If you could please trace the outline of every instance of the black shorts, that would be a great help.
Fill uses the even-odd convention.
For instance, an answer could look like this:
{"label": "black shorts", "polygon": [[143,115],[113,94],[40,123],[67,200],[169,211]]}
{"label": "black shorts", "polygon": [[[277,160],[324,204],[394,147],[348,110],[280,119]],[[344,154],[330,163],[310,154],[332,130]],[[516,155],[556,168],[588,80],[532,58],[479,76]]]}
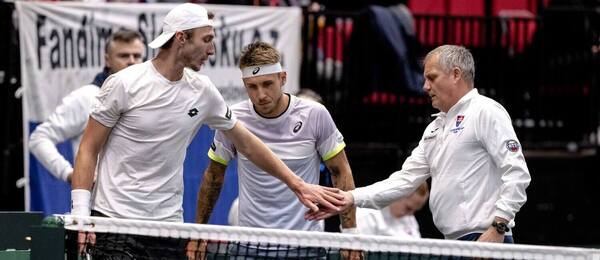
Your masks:
{"label": "black shorts", "polygon": [[[88,247],[88,253],[95,259],[117,259],[121,260],[136,259],[187,259],[186,254],[187,239],[169,238],[145,236],[123,234],[107,233],[96,233],[96,244]],[[108,217],[100,212],[92,210],[91,216],[100,217]]]}

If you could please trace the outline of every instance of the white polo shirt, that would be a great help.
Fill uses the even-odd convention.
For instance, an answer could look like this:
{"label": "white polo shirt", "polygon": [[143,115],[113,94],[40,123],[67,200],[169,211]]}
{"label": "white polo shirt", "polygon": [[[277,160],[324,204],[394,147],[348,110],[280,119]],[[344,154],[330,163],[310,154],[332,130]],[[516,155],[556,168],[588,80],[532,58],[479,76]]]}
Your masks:
{"label": "white polo shirt", "polygon": [[[341,135],[326,108],[317,102],[301,99],[290,94],[290,104],[283,114],[275,118],[265,118],[256,113],[250,100],[243,101],[231,107],[235,115],[245,126],[268,146],[292,171],[307,183],[318,184],[319,176],[319,167],[321,159],[325,161],[339,153],[346,146]],[[322,222],[304,220],[304,214],[307,210],[292,191],[281,181],[257,167],[243,155],[237,153],[233,144],[218,130],[208,155],[212,160],[225,165],[232,159],[237,157],[239,185],[239,225],[241,226],[295,230],[322,231],[323,226]]]}
{"label": "white polo shirt", "polygon": [[509,226],[514,226],[515,215],[526,201],[526,189],[531,179],[520,145],[512,126],[510,117],[504,108],[493,100],[478,94],[477,90],[473,89],[464,96],[446,113],[441,112],[435,115],[436,119],[428,125],[418,145],[404,163],[401,170],[394,173],[387,179],[366,187],[359,188],[351,192],[358,207],[382,208],[398,198],[406,196],[428,178],[432,177],[431,193],[429,202],[435,225],[448,239],[456,239],[464,235],[475,232],[483,232],[492,224],[494,215],[510,220]]}
{"label": "white polo shirt", "polygon": [[110,76],[105,82],[99,94],[91,115],[96,120],[112,130],[100,154],[97,169],[97,179],[92,196],[92,209],[111,217],[182,222],[183,180],[183,164],[187,148],[202,124],[207,124],[214,129],[227,130],[232,128],[236,121],[217,89],[208,78],[189,69],[185,69],[181,80],[173,82],[168,80],[155,70],[151,60],[141,64],[133,65]]}

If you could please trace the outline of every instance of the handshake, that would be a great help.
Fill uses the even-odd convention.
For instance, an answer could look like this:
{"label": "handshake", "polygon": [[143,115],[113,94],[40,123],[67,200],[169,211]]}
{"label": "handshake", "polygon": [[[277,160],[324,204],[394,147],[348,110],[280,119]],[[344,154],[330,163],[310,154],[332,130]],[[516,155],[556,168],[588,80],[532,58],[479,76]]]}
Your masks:
{"label": "handshake", "polygon": [[312,185],[313,187],[315,196],[310,198],[307,197],[309,203],[305,203],[306,200],[304,200],[299,196],[300,201],[309,208],[304,217],[307,220],[316,221],[324,219],[344,212],[353,206],[354,202],[353,195],[349,192],[340,190],[336,188],[323,187],[316,185]]}

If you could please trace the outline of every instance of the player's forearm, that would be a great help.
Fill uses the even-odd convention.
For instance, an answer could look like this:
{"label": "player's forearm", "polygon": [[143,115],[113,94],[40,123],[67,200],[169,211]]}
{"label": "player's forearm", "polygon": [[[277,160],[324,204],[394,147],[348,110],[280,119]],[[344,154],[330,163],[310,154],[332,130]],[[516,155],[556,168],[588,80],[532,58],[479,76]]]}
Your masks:
{"label": "player's forearm", "polygon": [[216,166],[210,166],[205,173],[200,189],[197,200],[196,223],[206,224],[209,220],[222,188],[224,181],[224,174],[210,168]]}
{"label": "player's forearm", "polygon": [[[336,165],[329,165],[328,168],[330,171],[332,178],[333,185],[334,187],[344,191],[353,190],[355,186],[350,169],[350,167],[346,164],[341,167],[337,167]],[[356,227],[356,208],[353,206],[346,211],[340,214],[340,218],[341,224],[344,229]]]}
{"label": "player's forearm", "polygon": [[93,152],[85,148],[80,148],[77,156],[75,165],[76,165],[72,178],[71,205],[71,214],[81,216],[89,216],[91,213],[91,190],[93,185],[93,181],[97,160],[98,152]]}
{"label": "player's forearm", "polygon": [[98,156],[104,145],[112,129],[101,124],[92,117],[90,117],[79,148],[76,158],[75,167],[72,178],[72,185],[73,189],[80,189],[91,190],[93,185],[94,174],[97,166]]}
{"label": "player's forearm", "polygon": [[[349,170],[344,173],[340,173],[339,170],[334,167],[333,166],[330,170],[332,177],[333,186],[339,189],[344,191],[353,190],[355,187],[353,180],[352,175]],[[342,229],[349,229],[356,228],[356,207],[352,205],[349,209],[339,214]]]}
{"label": "player's forearm", "polygon": [[73,172],[72,181],[72,189],[80,189],[91,190],[93,185],[94,174],[97,162],[98,153],[89,152],[84,150],[80,150],[77,156],[75,165],[76,166]]}

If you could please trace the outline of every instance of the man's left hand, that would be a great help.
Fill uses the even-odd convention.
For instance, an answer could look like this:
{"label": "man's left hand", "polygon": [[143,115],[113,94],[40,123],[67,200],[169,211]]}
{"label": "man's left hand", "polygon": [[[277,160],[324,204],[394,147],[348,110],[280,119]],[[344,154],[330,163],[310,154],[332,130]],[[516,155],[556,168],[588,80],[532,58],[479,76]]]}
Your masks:
{"label": "man's left hand", "polygon": [[501,243],[505,242],[504,241],[504,234],[497,233],[499,232],[493,227],[489,227],[479,238],[477,241],[482,242]]}

